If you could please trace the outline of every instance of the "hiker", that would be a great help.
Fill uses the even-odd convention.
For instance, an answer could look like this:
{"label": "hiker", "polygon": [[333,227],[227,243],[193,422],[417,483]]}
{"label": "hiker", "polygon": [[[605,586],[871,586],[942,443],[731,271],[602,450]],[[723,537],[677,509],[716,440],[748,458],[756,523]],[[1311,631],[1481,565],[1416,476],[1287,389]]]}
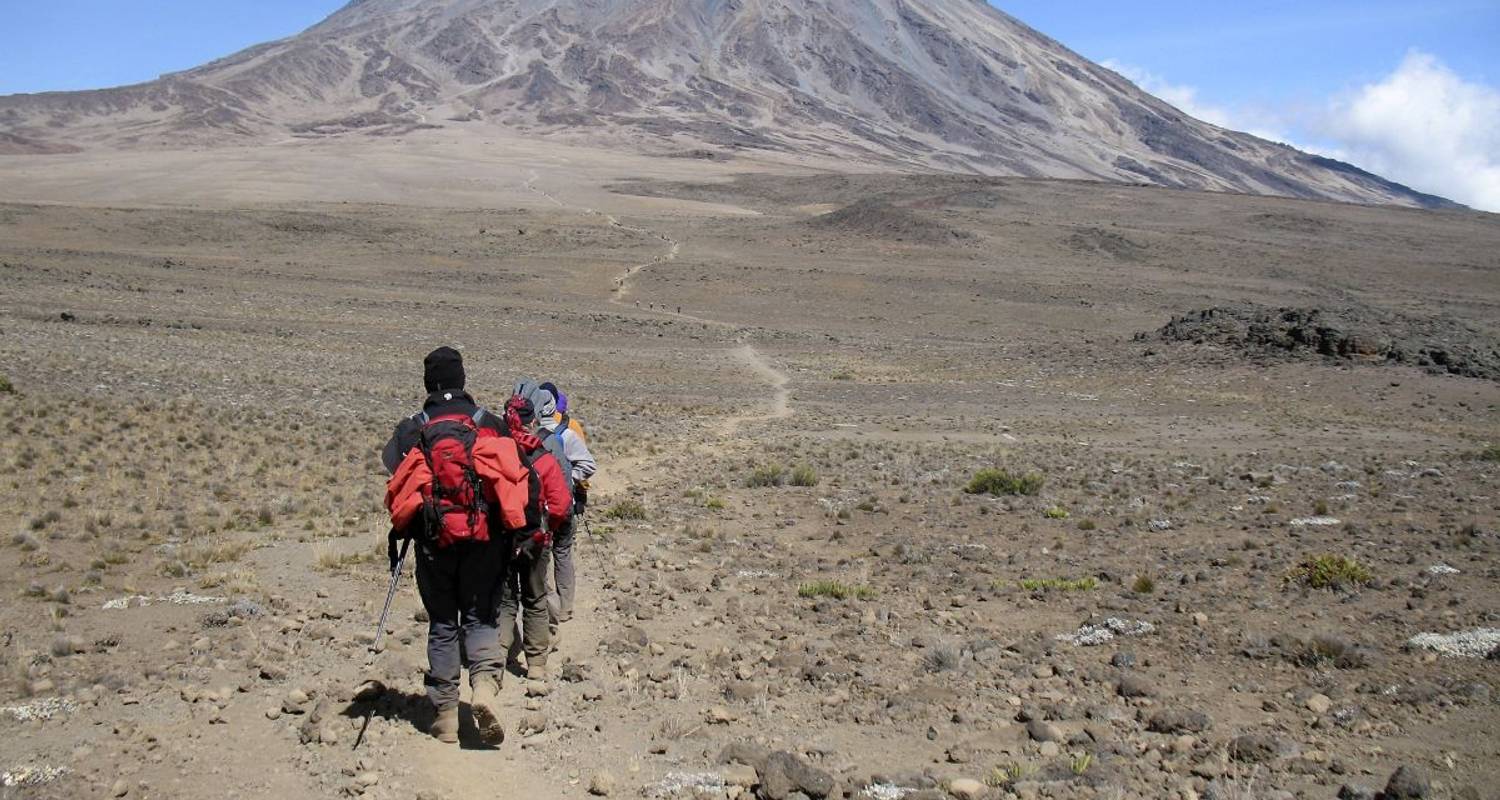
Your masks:
{"label": "hiker", "polygon": [[556,411],[552,417],[560,423],[566,423],[565,427],[572,430],[586,443],[588,438],[584,427],[577,419],[570,416],[568,412],[569,402],[567,395],[557,388],[555,384],[549,381],[539,384],[539,388],[549,392],[554,396]]}
{"label": "hiker", "polygon": [[574,502],[574,513],[557,531],[553,542],[554,590],[548,594],[549,615],[554,639],[561,624],[572,620],[576,592],[576,573],[573,555],[577,518],[587,502],[587,483],[598,467],[587,445],[581,426],[565,413],[558,410],[555,384],[543,383],[532,395],[536,413],[539,436],[560,441],[569,468]]}
{"label": "hiker", "polygon": [[570,525],[572,513],[572,495],[562,467],[553,453],[527,428],[536,415],[531,400],[517,394],[507,403],[506,421],[511,437],[516,443],[524,461],[538,478],[545,522],[544,536],[525,541],[508,552],[498,600],[497,616],[500,621],[500,643],[506,655],[517,652],[517,614],[522,628],[519,648],[526,654],[526,676],[536,681],[548,678],[547,661],[552,648],[552,638],[549,623],[547,578],[550,564],[550,550],[557,532]]}
{"label": "hiker", "polygon": [[396,564],[394,542],[399,537],[416,539],[415,575],[421,599],[428,616],[428,668],[424,682],[436,716],[428,731],[445,744],[458,742],[461,670],[467,667],[472,690],[471,707],[482,737],[491,743],[504,737],[497,704],[505,658],[497,625],[497,596],[508,546],[540,536],[542,519],[535,481],[504,421],[480,407],[464,389],[465,375],[460,352],[441,346],[424,359],[424,384],[428,394],[421,411],[401,421],[382,451],[382,462],[391,474],[386,501],[392,516],[392,569]]}

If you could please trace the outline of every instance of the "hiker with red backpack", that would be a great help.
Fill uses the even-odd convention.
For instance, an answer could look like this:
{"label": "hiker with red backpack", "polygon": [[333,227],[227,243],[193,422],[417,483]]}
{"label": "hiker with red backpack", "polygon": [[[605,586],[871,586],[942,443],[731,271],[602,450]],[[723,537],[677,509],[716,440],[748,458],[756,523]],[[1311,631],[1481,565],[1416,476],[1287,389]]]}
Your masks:
{"label": "hiker with red backpack", "polygon": [[[424,384],[428,394],[421,411],[401,421],[382,452],[382,461],[390,474],[386,502],[392,518],[392,541],[406,537],[417,542],[416,581],[428,619],[428,668],[424,682],[436,715],[429,732],[443,743],[458,741],[461,671],[468,668],[472,690],[471,707],[482,738],[491,742],[503,739],[498,700],[505,659],[498,626],[498,596],[507,561],[514,549],[547,538],[538,497],[539,487],[506,423],[479,406],[464,389],[465,377],[461,355],[450,347],[440,347],[424,359]],[[393,555],[392,573],[399,568]]]}
{"label": "hiker with red backpack", "polygon": [[529,428],[535,417],[535,409],[528,398],[516,394],[506,405],[506,420],[510,434],[522,455],[523,461],[537,476],[544,515],[543,535],[514,550],[507,561],[499,595],[500,642],[506,653],[517,651],[516,618],[521,617],[520,647],[526,654],[526,676],[534,680],[547,680],[548,674],[547,661],[553,645],[549,619],[547,582],[555,534],[572,524],[572,491],[566,478],[568,470],[558,459],[560,452],[548,448]]}

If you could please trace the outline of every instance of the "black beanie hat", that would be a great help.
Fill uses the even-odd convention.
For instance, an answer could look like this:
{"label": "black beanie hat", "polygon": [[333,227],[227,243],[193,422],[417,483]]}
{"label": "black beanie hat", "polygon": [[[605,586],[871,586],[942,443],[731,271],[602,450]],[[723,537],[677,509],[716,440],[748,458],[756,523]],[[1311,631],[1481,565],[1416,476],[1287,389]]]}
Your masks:
{"label": "black beanie hat", "polygon": [[456,349],[446,347],[440,347],[428,354],[424,360],[424,386],[429,393],[444,390],[463,390],[465,382],[465,374],[461,355]]}

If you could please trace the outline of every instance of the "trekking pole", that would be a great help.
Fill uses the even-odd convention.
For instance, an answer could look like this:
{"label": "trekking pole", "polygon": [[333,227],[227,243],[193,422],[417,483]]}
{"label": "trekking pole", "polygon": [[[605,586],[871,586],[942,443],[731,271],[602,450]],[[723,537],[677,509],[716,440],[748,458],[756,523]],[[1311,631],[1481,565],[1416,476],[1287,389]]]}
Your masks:
{"label": "trekking pole", "polygon": [[373,642],[370,648],[371,652],[379,653],[389,615],[398,586],[399,578],[402,574],[412,540],[410,537],[403,540],[397,561],[392,571],[391,579],[384,605],[379,621],[377,631]]}

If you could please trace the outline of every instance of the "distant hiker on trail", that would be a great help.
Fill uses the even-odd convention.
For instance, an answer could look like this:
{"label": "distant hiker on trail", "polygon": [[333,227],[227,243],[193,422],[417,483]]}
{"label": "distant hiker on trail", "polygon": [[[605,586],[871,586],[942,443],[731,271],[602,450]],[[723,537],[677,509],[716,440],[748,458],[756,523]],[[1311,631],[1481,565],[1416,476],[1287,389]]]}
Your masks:
{"label": "distant hiker on trail", "polygon": [[500,642],[505,654],[516,652],[517,613],[521,616],[521,646],[526,656],[526,673],[529,678],[542,681],[548,677],[547,662],[553,645],[549,622],[547,577],[555,534],[571,524],[572,496],[565,469],[543,442],[528,429],[536,415],[530,399],[518,394],[511,398],[506,407],[506,425],[525,462],[538,478],[545,523],[537,535],[521,542],[508,553],[499,598]]}
{"label": "distant hiker on trail", "polygon": [[584,513],[587,503],[588,480],[596,473],[597,464],[588,447],[582,425],[567,414],[566,398],[552,382],[541,384],[532,396],[537,412],[539,435],[550,435],[560,440],[569,466],[574,500],[574,514],[557,533],[553,546],[554,588],[548,595],[549,616],[555,638],[560,624],[572,620],[576,590],[576,573],[573,551],[578,516]]}
{"label": "distant hiker on trail", "polygon": [[385,500],[392,517],[392,553],[396,539],[409,537],[417,542],[416,582],[429,619],[427,691],[436,715],[429,732],[443,743],[458,742],[461,670],[467,666],[472,690],[471,707],[482,738],[493,743],[504,738],[498,702],[505,657],[497,624],[498,594],[509,548],[543,534],[537,484],[506,424],[479,406],[464,389],[465,375],[460,353],[442,346],[424,359],[424,384],[428,394],[421,411],[401,421],[383,451],[382,460],[391,475]]}

